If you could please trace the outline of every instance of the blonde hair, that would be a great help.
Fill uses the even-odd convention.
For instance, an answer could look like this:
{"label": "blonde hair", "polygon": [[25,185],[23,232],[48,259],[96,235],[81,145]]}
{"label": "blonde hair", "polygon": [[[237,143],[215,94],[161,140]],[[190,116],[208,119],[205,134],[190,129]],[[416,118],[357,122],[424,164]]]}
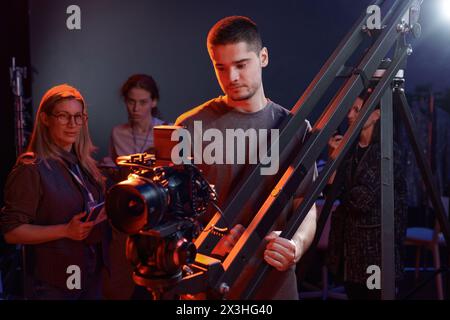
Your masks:
{"label": "blonde hair", "polygon": [[[45,93],[41,101],[38,109],[31,139],[27,151],[33,153],[44,161],[48,159],[54,159],[62,161],[58,148],[52,140],[47,126],[42,122],[41,115],[43,113],[50,115],[53,111],[56,104],[65,100],[75,100],[81,103],[82,107],[82,113],[87,116],[87,107],[81,93],[75,88],[67,84],[63,84],[52,87]],[[74,144],[74,151],[82,167],[104,188],[104,179],[96,165],[96,161],[92,158],[92,154],[96,149],[91,140],[89,133],[87,120],[82,125],[79,135]]]}

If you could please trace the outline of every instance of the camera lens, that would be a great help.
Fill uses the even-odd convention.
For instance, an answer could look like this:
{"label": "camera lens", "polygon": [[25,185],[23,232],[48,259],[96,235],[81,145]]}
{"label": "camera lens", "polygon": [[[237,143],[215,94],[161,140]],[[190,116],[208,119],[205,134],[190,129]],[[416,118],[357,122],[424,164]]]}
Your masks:
{"label": "camera lens", "polygon": [[167,198],[166,193],[162,187],[152,182],[138,177],[124,181],[112,187],[108,192],[106,198],[106,208],[107,214],[115,228],[127,234],[135,234],[143,229],[152,228],[158,225],[161,221],[167,208]]}
{"label": "camera lens", "polygon": [[126,211],[131,215],[136,217],[140,215],[144,212],[145,208],[145,206],[141,198],[132,195],[131,194],[130,199],[126,199],[127,205],[127,207]]}

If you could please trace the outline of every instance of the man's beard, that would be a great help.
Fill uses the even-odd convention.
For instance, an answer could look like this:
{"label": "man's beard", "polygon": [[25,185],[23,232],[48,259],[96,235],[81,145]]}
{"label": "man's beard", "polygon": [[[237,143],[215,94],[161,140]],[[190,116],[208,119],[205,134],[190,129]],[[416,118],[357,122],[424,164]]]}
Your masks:
{"label": "man's beard", "polygon": [[[231,100],[236,101],[242,101],[247,100],[253,97],[255,94],[257,90],[254,88],[249,88],[249,89],[246,93],[234,94],[228,94],[228,96]],[[244,87],[247,88],[249,87]]]}

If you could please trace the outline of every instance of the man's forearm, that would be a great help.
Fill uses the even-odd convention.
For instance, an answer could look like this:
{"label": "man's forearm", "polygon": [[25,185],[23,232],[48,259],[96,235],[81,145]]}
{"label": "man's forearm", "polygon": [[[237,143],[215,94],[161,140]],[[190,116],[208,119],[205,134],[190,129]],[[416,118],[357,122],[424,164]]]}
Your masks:
{"label": "man's forearm", "polygon": [[[315,236],[317,221],[317,212],[315,204],[314,204],[292,238],[296,246],[296,255],[295,259],[297,263],[309,248],[313,241]],[[294,200],[294,208],[297,208],[298,201]]]}

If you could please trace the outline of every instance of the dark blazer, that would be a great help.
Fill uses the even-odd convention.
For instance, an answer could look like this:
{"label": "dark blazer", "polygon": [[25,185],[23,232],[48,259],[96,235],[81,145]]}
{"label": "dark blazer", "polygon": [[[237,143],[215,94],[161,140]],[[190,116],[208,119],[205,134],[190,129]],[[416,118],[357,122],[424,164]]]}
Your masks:
{"label": "dark blazer", "polygon": [[[373,265],[381,266],[381,190],[380,175],[381,171],[380,162],[381,156],[379,134],[374,134],[373,140],[357,163],[357,145],[355,145],[338,170],[336,177],[339,188],[338,192],[340,201],[340,205],[332,215],[327,258],[327,263],[331,271],[342,280],[365,284],[369,275],[366,272],[368,266]],[[406,185],[398,151],[398,147],[394,143],[394,186],[395,254],[396,277],[401,278],[403,266],[403,244],[406,233],[407,217],[406,194]],[[378,125],[374,131],[380,130]]]}
{"label": "dark blazer", "polygon": [[[63,161],[52,159],[44,161],[38,158],[33,161],[24,157],[20,159],[9,175],[5,188],[5,205],[2,209],[0,216],[0,224],[1,232],[5,233],[23,224],[48,225],[55,225],[68,223],[74,215],[86,210],[87,203],[85,191],[69,172],[68,168],[78,163],[77,158],[73,153],[61,152]],[[88,269],[88,265],[93,263],[89,259],[89,250],[95,250],[98,264],[108,265],[107,248],[110,235],[108,223],[102,223],[95,226],[88,238],[83,241],[77,241],[65,238],[36,245],[26,245],[26,271],[31,278],[62,289],[67,289],[66,281],[68,277],[67,268],[72,265],[80,266],[81,273],[81,289],[85,288],[88,274],[93,271]],[[103,190],[87,172],[82,171],[85,183],[97,202],[103,200]]]}

